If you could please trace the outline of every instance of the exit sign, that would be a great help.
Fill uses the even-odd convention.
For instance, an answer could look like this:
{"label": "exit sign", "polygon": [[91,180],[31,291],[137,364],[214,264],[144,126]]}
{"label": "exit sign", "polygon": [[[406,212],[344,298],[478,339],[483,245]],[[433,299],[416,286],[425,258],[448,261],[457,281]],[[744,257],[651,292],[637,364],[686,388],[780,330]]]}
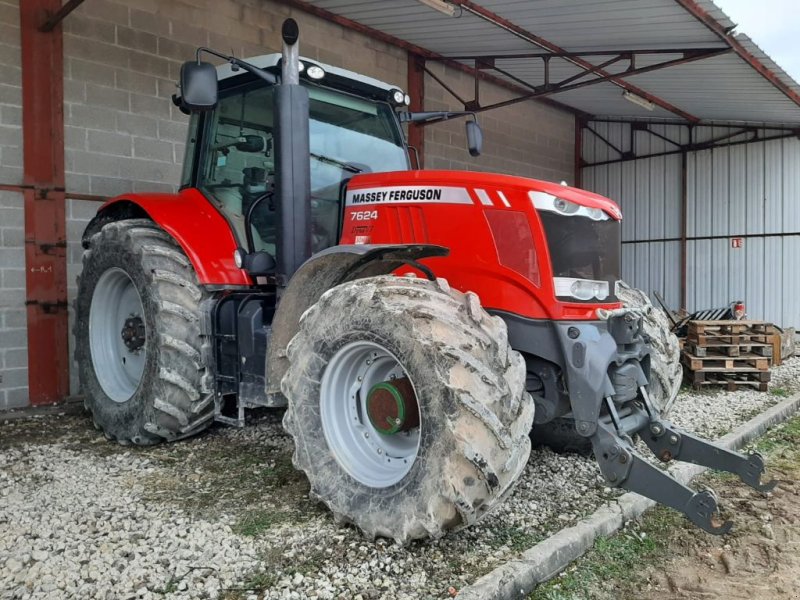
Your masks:
{"label": "exit sign", "polygon": [[744,244],[744,238],[740,237],[732,237],[734,238],[730,238],[730,242],[732,250],[733,249],[739,249],[743,248]]}

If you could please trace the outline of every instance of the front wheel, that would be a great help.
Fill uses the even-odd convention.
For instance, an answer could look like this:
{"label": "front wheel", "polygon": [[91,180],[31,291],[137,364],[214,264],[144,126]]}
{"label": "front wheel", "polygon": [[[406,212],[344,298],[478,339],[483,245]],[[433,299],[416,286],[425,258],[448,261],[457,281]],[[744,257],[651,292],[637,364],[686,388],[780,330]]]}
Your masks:
{"label": "front wheel", "polygon": [[524,389],[525,367],[521,356],[509,348],[504,321],[483,311],[476,296],[451,290],[446,282],[384,276],[348,282],[328,291],[302,317],[300,330],[288,347],[290,366],[282,381],[282,390],[289,402],[283,425],[295,440],[294,465],[308,474],[312,496],[328,505],[338,521],[355,523],[368,537],[385,536],[403,543],[413,539],[442,536],[445,532],[472,524],[496,506],[509,493],[525,465],[530,451],[529,432],[533,416],[533,403]]}

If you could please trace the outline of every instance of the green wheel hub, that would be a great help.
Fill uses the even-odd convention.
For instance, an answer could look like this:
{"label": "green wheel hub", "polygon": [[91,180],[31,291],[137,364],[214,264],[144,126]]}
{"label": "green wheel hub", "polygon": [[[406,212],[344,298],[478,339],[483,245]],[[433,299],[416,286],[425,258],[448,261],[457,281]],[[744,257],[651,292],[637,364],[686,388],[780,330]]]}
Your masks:
{"label": "green wheel hub", "polygon": [[419,426],[419,412],[413,388],[408,378],[401,378],[388,381],[383,381],[372,386],[367,396],[367,412],[371,425],[380,433],[386,435],[392,435],[402,431],[408,431]]}

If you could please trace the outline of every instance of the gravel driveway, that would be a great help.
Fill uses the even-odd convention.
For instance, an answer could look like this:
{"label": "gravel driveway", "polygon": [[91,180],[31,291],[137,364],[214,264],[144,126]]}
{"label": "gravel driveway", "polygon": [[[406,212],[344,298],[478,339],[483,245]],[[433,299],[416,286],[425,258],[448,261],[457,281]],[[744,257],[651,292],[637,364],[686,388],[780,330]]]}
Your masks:
{"label": "gravel driveway", "polygon": [[[151,598],[279,598],[376,599],[447,598],[450,585],[458,589],[562,527],[573,523],[618,493],[603,483],[593,460],[556,455],[547,450],[535,450],[519,485],[509,500],[477,526],[434,542],[416,543],[404,548],[384,540],[368,541],[351,528],[337,528],[324,508],[308,500],[306,480],[291,468],[291,440],[281,431],[281,411],[258,413],[245,430],[216,427],[198,438],[170,445],[141,449],[109,444],[83,416],[46,417],[0,422],[0,598]],[[771,392],[682,393],[671,416],[680,426],[717,437],[800,389],[800,357],[774,370]]]}

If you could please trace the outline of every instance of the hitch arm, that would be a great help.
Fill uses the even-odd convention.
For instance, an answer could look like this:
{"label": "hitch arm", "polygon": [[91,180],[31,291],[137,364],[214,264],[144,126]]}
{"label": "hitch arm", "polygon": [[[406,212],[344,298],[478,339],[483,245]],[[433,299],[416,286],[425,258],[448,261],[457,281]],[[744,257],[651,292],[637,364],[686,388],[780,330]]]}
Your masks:
{"label": "hitch arm", "polygon": [[711,491],[695,491],[676,480],[666,472],[643,460],[629,443],[615,434],[606,423],[599,422],[597,431],[591,438],[596,459],[604,476],[611,484],[640,494],[681,512],[693,523],[709,533],[720,535],[726,534],[732,528],[732,522],[728,521],[718,524],[713,517],[717,511],[717,500]]}
{"label": "hitch arm", "polygon": [[772,491],[778,482],[774,480],[761,484],[761,477],[765,471],[765,464],[761,455],[757,453],[746,455],[732,451],[697,437],[672,425],[669,421],[654,421],[649,424],[649,429],[643,429],[639,434],[656,457],[665,462],[675,459],[738,475],[742,481],[759,492],[765,493]]}

